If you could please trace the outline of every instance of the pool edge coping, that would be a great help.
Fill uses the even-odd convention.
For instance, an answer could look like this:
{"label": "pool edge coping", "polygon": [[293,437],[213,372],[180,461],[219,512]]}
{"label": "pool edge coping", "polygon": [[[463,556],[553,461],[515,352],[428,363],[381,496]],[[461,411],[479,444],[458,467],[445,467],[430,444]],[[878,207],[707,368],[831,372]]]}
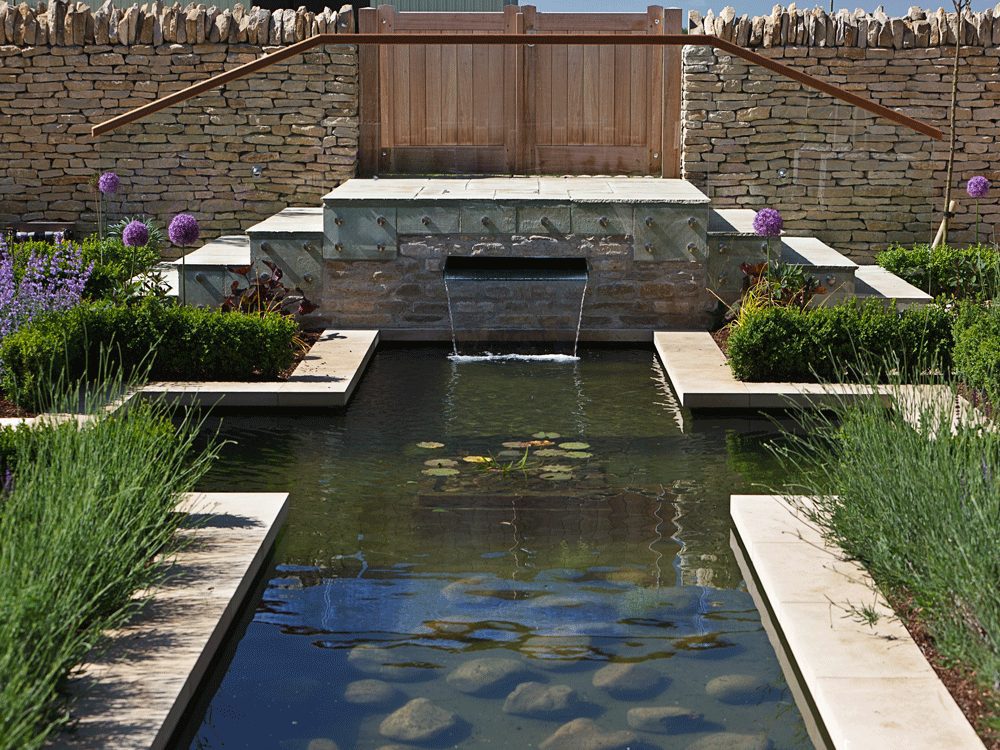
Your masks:
{"label": "pool edge coping", "polygon": [[[942,747],[984,750],[983,743],[902,623],[898,620],[867,571],[857,563],[848,560],[840,548],[824,540],[822,531],[809,523],[792,503],[810,504],[810,499],[775,495],[734,495],[730,496],[731,545],[796,701],[804,717],[812,741],[820,748],[877,747],[906,747],[910,750],[931,750]],[[850,607],[871,602],[881,616],[872,628],[851,617]],[[826,664],[832,653],[835,664]]]}
{"label": "pool edge coping", "polygon": [[[178,552],[169,566],[177,572],[177,579],[157,585],[145,606],[74,670],[67,682],[67,691],[73,698],[71,729],[58,732],[45,744],[46,750],[96,750],[107,747],[163,750],[170,742],[253,587],[288,515],[288,492],[193,492],[182,496],[177,508],[187,513],[245,520],[225,526],[199,525],[180,531],[190,543]],[[154,645],[141,644],[148,638]]]}

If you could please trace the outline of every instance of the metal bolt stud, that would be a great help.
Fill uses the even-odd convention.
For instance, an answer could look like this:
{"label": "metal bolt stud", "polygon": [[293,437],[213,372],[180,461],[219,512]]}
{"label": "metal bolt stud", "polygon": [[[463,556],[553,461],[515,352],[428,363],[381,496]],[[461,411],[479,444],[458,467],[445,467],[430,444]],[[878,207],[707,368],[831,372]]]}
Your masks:
{"label": "metal bolt stud", "polygon": [[385,217],[381,216],[376,217],[376,222],[378,226],[385,226],[387,222],[386,221]]}
{"label": "metal bolt stud", "polygon": [[384,244],[378,244],[377,247],[378,252],[384,252],[386,247]]}
{"label": "metal bolt stud", "polygon": [[599,225],[602,227],[607,227],[609,222],[608,218],[605,216],[601,216],[598,220]]}
{"label": "metal bolt stud", "polygon": [[336,243],[334,247],[335,251],[339,253],[343,252],[345,246],[341,243]]}
{"label": "metal bolt stud", "polygon": [[652,227],[656,224],[652,216],[649,216],[645,217],[644,222],[648,227]]}
{"label": "metal bolt stud", "polygon": [[267,242],[263,242],[260,246],[261,251],[266,253],[270,253],[272,249],[271,243]]}
{"label": "metal bolt stud", "polygon": [[431,223],[431,219],[430,217],[425,215],[421,219],[421,223],[425,226],[429,226]]}
{"label": "metal bolt stud", "polygon": [[334,218],[334,222],[337,227],[341,226],[344,224],[344,220],[340,217],[338,216]]}
{"label": "metal bolt stud", "polygon": [[312,283],[314,280],[314,276],[308,273],[303,275],[303,281],[307,283]]}
{"label": "metal bolt stud", "polygon": [[693,242],[689,242],[687,245],[687,249],[689,252],[693,252],[697,250],[697,244]]}
{"label": "metal bolt stud", "polygon": [[654,253],[654,246],[650,243],[645,243],[644,247],[647,253],[652,254]]}
{"label": "metal bolt stud", "polygon": [[540,224],[546,227],[549,227],[551,223],[549,217],[545,216],[542,216],[540,220]]}
{"label": "metal bolt stud", "polygon": [[200,272],[197,272],[194,277],[195,281],[201,283],[205,281],[205,277],[204,273]]}
{"label": "metal bolt stud", "polygon": [[698,225],[698,221],[696,217],[690,216],[687,221],[688,225],[692,228],[696,228]]}
{"label": "metal bolt stud", "polygon": [[482,218],[481,216],[481,221],[482,225],[487,226],[489,226],[491,222],[488,216],[483,216]]}

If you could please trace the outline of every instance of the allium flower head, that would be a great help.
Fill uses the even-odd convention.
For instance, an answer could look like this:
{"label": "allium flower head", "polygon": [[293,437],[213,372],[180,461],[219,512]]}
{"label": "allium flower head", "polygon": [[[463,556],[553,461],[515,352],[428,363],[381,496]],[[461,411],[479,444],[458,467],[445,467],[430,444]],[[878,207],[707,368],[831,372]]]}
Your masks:
{"label": "allium flower head", "polygon": [[763,208],[756,213],[753,222],[753,228],[755,233],[760,236],[769,237],[780,236],[783,225],[783,220],[779,211],[772,208]]}
{"label": "allium flower head", "polygon": [[130,247],[138,247],[145,246],[149,240],[149,230],[144,222],[137,220],[133,220],[126,226],[122,232],[122,240],[124,245]]}
{"label": "allium flower head", "polygon": [[188,246],[194,244],[198,239],[200,232],[197,220],[191,214],[179,214],[171,220],[168,229],[168,235],[170,240],[174,245],[181,246]]}
{"label": "allium flower head", "polygon": [[978,199],[986,196],[991,186],[989,181],[985,176],[975,176],[968,180],[966,187],[967,192],[969,196]]}
{"label": "allium flower head", "polygon": [[118,191],[120,184],[120,178],[114,171],[108,171],[101,174],[98,180],[98,188],[102,194],[113,194]]}

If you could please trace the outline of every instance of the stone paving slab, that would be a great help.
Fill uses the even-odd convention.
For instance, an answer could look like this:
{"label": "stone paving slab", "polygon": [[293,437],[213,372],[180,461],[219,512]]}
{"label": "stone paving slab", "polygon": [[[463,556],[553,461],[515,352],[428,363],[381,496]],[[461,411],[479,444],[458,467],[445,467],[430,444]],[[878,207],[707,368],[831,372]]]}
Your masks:
{"label": "stone paving slab", "polygon": [[622,203],[709,203],[709,198],[689,182],[677,179],[573,176],[560,178],[514,177],[471,178],[464,180],[449,178],[363,179],[355,178],[344,183],[323,197],[326,204],[360,201],[382,204],[394,201],[415,201],[438,202],[450,200],[548,201]]}
{"label": "stone paving slab", "polygon": [[170,569],[170,578],[156,591],[140,613],[121,629],[109,635],[111,640],[70,678],[67,688],[74,700],[72,728],[56,736],[46,747],[62,750],[158,750],[165,747],[235,619],[276,538],[287,512],[287,493],[195,493],[184,498],[180,509],[192,514],[197,525],[181,532],[190,544],[178,554]]}
{"label": "stone paving slab", "polygon": [[[250,264],[250,247],[249,238],[244,235],[231,235],[220,237],[185,255],[184,260],[184,266],[195,266],[208,265],[212,266],[245,265]],[[179,268],[181,264],[181,259],[170,261],[168,265]]]}
{"label": "stone paving slab", "polygon": [[855,295],[860,298],[874,297],[883,299],[887,302],[895,301],[898,310],[926,304],[933,301],[932,297],[906,281],[878,265],[860,265],[855,272]]}
{"label": "stone paving slab", "polygon": [[323,234],[323,207],[289,207],[250,227],[247,231],[247,235],[280,237],[284,235],[315,234]]}
{"label": "stone paving slab", "polygon": [[[820,747],[849,748],[905,748],[909,750],[981,750],[984,745],[863,567],[846,559],[842,549],[824,541],[821,532],[809,522],[802,509],[810,507],[808,498],[791,499],[779,496],[737,495],[730,497],[734,547],[749,588],[762,615],[776,631],[769,632],[788,679],[801,703],[813,741]],[[852,618],[850,607],[874,606],[881,616],[873,627]]]}

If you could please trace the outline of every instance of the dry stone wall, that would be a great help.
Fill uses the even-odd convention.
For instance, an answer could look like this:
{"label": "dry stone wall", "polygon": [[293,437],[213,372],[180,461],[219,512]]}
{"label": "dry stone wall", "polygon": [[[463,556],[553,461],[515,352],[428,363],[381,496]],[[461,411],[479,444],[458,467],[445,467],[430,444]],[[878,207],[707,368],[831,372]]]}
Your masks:
{"label": "dry stone wall", "polygon": [[159,2],[120,10],[108,3],[93,12],[84,4],[57,1],[48,6],[0,4],[0,133],[5,157],[0,161],[0,225],[33,220],[74,221],[93,226],[96,201],[91,179],[102,170],[115,170],[123,180],[120,193],[107,202],[109,219],[142,213],[164,221],[179,211],[191,211],[201,220],[204,237],[237,232],[289,205],[318,205],[320,196],[356,172],[358,134],[358,73],[356,47],[345,45],[320,48],[98,138],[90,138],[90,126],[315,33],[352,31],[354,24],[349,5],[340,13],[235,8],[231,11],[192,5],[165,7]]}
{"label": "dry stone wall", "polygon": [[[948,142],[934,141],[735,58],[704,47],[688,47],[683,54],[683,175],[708,193],[716,206],[754,208],[770,205],[782,210],[788,230],[816,235],[858,260],[869,260],[876,251],[892,242],[930,241],[941,219]],[[956,33],[961,35],[954,198],[959,199],[950,239],[954,242],[973,241],[976,204],[964,194],[966,179],[985,173],[997,187],[994,196],[1000,198],[1000,168],[996,157],[1000,135],[1000,7],[958,18],[941,10],[930,14],[914,7],[906,18],[888,18],[884,12],[842,11],[832,16],[819,9],[805,11],[776,5],[770,16],[751,18],[726,7],[719,15],[690,13],[689,32],[712,34],[859,93],[947,131]],[[982,236],[992,240],[1000,217],[1000,203],[995,198],[982,201]]]}

